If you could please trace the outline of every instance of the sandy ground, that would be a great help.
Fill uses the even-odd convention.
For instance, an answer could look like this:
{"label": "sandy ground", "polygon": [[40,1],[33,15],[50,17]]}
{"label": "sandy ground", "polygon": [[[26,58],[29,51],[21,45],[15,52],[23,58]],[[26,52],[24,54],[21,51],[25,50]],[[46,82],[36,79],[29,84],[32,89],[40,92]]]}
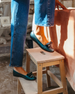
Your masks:
{"label": "sandy ground", "polygon": [[[2,57],[4,58],[0,58],[0,94],[17,94],[17,78],[13,77],[12,71],[13,73],[13,68],[11,67],[9,67],[10,58],[8,57]],[[59,69],[54,67],[55,68],[52,67],[50,68],[53,73],[60,79],[59,73]],[[48,88],[47,89],[46,79],[46,75],[43,75],[43,90],[47,90]],[[68,83],[68,91],[69,93],[67,94],[75,94],[75,93],[70,86],[68,82],[67,85]],[[37,70],[36,69],[36,67],[32,62],[31,60],[31,71]],[[53,81],[52,79],[51,81],[51,85],[54,87],[58,86],[53,82]],[[25,70],[25,57],[24,55],[23,63],[23,67]],[[23,89],[21,94],[24,94]]]}

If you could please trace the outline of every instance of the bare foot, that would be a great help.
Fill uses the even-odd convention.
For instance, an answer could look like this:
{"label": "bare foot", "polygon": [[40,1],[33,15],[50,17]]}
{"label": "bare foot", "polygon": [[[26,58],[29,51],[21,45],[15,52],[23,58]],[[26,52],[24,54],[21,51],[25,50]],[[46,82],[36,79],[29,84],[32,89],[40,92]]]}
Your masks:
{"label": "bare foot", "polygon": [[27,72],[21,67],[14,67],[14,70],[24,75],[27,75]]}
{"label": "bare foot", "polygon": [[38,40],[44,45],[45,45],[49,42],[46,37],[44,33],[44,28],[45,27],[36,25],[36,31],[34,32]]}

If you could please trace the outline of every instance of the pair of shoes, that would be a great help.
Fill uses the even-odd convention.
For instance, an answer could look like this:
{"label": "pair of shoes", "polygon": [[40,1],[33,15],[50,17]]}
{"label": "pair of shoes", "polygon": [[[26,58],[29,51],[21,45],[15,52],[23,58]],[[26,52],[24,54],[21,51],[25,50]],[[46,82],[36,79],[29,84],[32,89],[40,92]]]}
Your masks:
{"label": "pair of shoes", "polygon": [[43,50],[50,52],[54,52],[54,49],[49,46],[53,43],[51,42],[50,42],[45,45],[44,45],[38,40],[33,31],[30,33],[30,35],[31,39],[37,43]]}
{"label": "pair of shoes", "polygon": [[14,70],[13,71],[13,76],[17,77],[21,77],[27,80],[33,81],[31,80],[36,80],[36,77],[31,73],[33,72],[31,72],[26,75],[24,75]]}

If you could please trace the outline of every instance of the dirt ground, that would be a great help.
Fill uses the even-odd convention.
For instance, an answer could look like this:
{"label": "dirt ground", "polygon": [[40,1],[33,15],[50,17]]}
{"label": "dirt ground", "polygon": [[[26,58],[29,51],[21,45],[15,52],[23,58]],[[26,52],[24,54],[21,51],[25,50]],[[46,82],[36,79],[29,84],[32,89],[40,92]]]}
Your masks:
{"label": "dirt ground", "polygon": [[[8,57],[2,57],[4,58],[0,58],[0,94],[17,94],[17,78],[15,77],[13,77],[12,71],[13,73],[13,68],[11,67],[9,67],[10,58]],[[58,68],[54,67],[55,68],[52,67],[50,68],[53,73],[60,79],[59,70]],[[46,75],[43,75],[43,90],[47,90],[48,88],[47,89],[46,79]],[[67,94],[75,94],[75,93],[70,86],[69,83],[67,83],[68,87],[68,91],[69,93]],[[32,62],[31,60],[31,71],[37,70],[36,69],[36,67]],[[23,65],[24,70],[25,68],[25,60],[26,56],[24,54]],[[51,80],[51,84],[53,87],[57,87],[57,85],[52,81],[54,80]],[[21,94],[24,94],[23,89]]]}

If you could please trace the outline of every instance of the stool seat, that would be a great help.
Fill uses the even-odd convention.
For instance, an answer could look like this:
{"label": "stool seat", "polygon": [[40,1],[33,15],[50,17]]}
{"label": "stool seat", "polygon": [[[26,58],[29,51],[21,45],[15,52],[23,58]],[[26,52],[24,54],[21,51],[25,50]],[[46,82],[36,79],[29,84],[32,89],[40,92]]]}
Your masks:
{"label": "stool seat", "polygon": [[[64,63],[64,59],[65,57],[59,53],[55,51],[53,52],[49,52],[45,51],[42,49],[38,47],[39,48],[26,49],[27,53],[26,51],[26,70],[29,74],[30,70],[30,60],[34,61],[32,62],[35,63],[37,67],[37,71],[35,71],[32,73],[36,76],[37,74],[37,83],[34,81],[28,81],[24,79],[20,78],[18,80],[18,94],[21,94],[21,87],[22,87],[25,93],[26,94],[60,94],[58,93],[68,94],[67,87],[66,77]],[[42,78],[43,77],[42,74],[46,74],[47,78],[47,86],[49,87],[51,86],[50,77],[54,80],[59,87],[58,88],[45,91],[43,91]],[[61,82],[50,70],[50,66],[54,66],[52,65],[59,65],[61,78]],[[46,69],[43,69],[44,68]]]}
{"label": "stool seat", "polygon": [[43,63],[53,61],[60,60],[66,58],[64,56],[55,51],[53,52],[49,52],[45,51],[42,49],[38,47],[39,48],[29,49],[25,49],[29,52],[29,56],[30,55],[32,59],[34,59],[36,63]]}

